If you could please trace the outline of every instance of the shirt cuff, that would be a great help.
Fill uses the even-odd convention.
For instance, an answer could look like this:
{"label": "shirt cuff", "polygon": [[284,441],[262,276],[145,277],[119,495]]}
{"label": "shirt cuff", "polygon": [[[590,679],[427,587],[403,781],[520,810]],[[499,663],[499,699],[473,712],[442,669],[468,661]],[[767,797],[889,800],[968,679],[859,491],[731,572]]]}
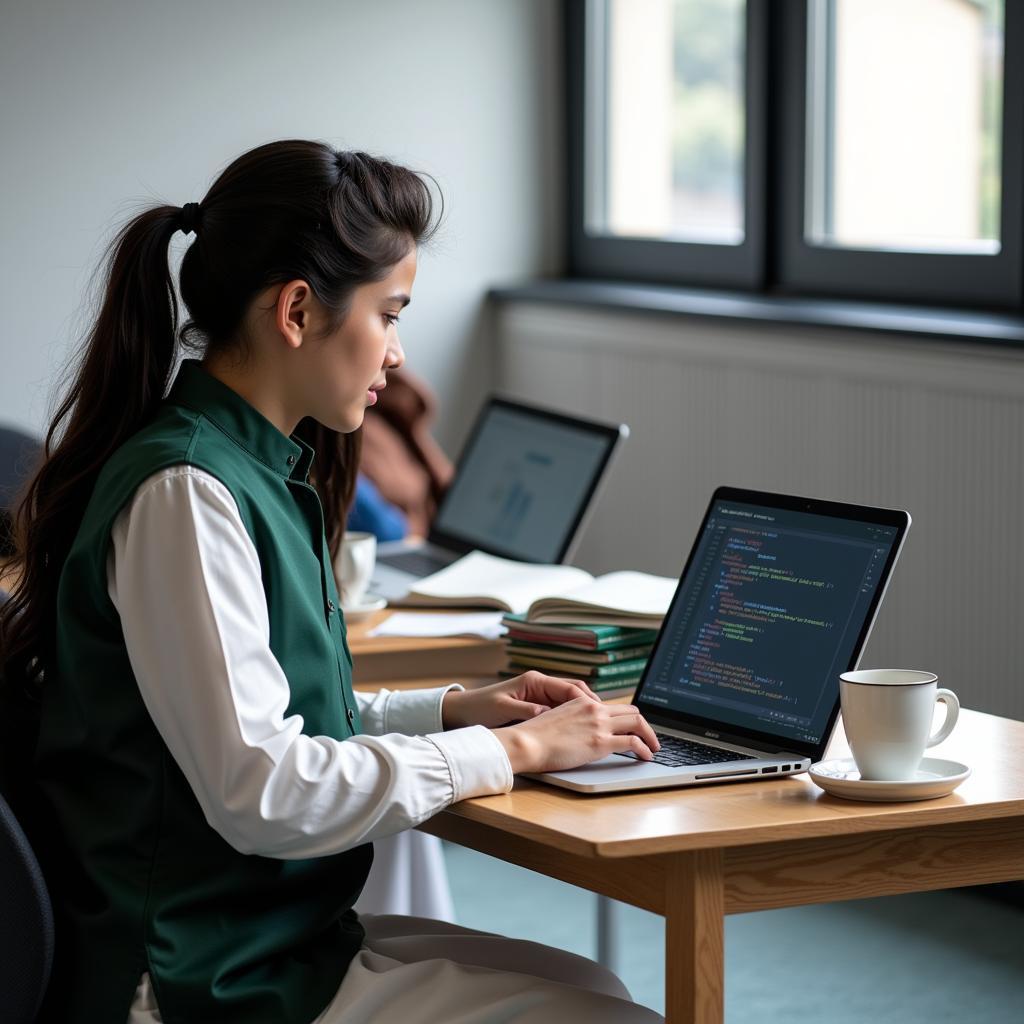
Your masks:
{"label": "shirt cuff", "polygon": [[464,728],[430,735],[426,737],[438,747],[445,759],[452,781],[453,803],[474,797],[509,792],[514,780],[511,765],[504,747],[490,729],[483,726],[471,726]]}
{"label": "shirt cuff", "polygon": [[389,694],[384,714],[383,733],[399,733],[415,736],[425,736],[443,731],[442,704],[445,694],[452,690],[463,690],[462,685],[453,684],[439,688],[399,691],[393,691]]}

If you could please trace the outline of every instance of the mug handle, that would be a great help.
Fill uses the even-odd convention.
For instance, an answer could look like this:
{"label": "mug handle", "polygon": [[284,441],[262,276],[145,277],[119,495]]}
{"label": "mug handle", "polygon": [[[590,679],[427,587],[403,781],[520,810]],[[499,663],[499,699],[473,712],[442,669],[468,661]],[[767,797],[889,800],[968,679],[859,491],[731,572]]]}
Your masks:
{"label": "mug handle", "polygon": [[931,747],[940,743],[948,737],[957,723],[960,707],[958,699],[953,691],[943,688],[939,688],[936,693],[936,702],[943,702],[946,706],[946,713],[944,722],[938,731],[927,740],[926,747]]}

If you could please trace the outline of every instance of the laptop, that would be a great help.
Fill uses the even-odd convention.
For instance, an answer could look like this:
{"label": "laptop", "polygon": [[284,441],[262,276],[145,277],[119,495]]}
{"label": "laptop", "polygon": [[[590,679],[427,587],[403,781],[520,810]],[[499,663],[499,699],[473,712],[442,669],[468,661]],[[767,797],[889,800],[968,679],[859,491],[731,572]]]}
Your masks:
{"label": "laptop", "polygon": [[554,785],[589,793],[760,779],[801,772],[823,757],[839,714],[839,674],[857,666],[912,520],[907,512],[720,487],[713,495],[633,700],[663,745],[652,763],[630,754],[614,754],[577,769],[533,776]]}
{"label": "laptop", "polygon": [[628,427],[592,421],[494,396],[483,405],[459,460],[453,480],[442,501],[426,542],[411,543],[400,541],[380,545],[370,591],[398,602],[418,580],[433,574],[475,549],[522,562],[557,564],[569,558],[585,518],[619,443],[628,436]]}

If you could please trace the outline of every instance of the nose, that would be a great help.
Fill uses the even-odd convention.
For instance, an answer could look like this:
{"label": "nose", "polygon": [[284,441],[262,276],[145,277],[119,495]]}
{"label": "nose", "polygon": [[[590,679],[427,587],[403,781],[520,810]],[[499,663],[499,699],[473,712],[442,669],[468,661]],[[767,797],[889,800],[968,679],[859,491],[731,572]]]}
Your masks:
{"label": "nose", "polygon": [[387,350],[385,366],[388,369],[396,369],[403,365],[405,360],[405,354],[398,335],[397,330],[393,334],[393,339]]}

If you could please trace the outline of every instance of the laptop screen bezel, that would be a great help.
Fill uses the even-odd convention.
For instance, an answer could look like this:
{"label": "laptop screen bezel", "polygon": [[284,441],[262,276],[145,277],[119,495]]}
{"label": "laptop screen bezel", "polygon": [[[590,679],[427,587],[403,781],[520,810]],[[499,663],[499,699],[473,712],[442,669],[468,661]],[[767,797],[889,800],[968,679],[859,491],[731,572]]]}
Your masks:
{"label": "laptop screen bezel", "polygon": [[827,748],[838,716],[840,704],[838,688],[821,740],[817,743],[801,742],[787,737],[722,722],[644,701],[643,690],[657,651],[664,640],[677,603],[683,591],[683,582],[690,571],[712,512],[718,502],[725,501],[826,516],[896,528],[897,531],[848,664],[841,671],[850,671],[856,668],[869,636],[911,522],[909,514],[903,511],[725,487],[718,487],[712,496],[681,575],[679,583],[635,692],[634,703],[651,723],[734,743],[800,754],[815,761],[821,760]]}
{"label": "laptop screen bezel", "polygon": [[[481,407],[456,464],[455,474],[434,518],[435,524],[441,520],[455,482],[464,471],[470,457],[481,438],[487,418],[494,409],[504,409],[556,424],[584,430],[604,440],[605,449],[576,510],[570,527],[560,542],[555,561],[557,565],[564,561],[615,451],[619,443],[627,432],[624,426],[599,422],[563,413],[492,394]],[[500,557],[521,560],[521,555],[498,545],[468,539],[433,526],[427,536],[430,543],[461,553],[478,550]]]}

